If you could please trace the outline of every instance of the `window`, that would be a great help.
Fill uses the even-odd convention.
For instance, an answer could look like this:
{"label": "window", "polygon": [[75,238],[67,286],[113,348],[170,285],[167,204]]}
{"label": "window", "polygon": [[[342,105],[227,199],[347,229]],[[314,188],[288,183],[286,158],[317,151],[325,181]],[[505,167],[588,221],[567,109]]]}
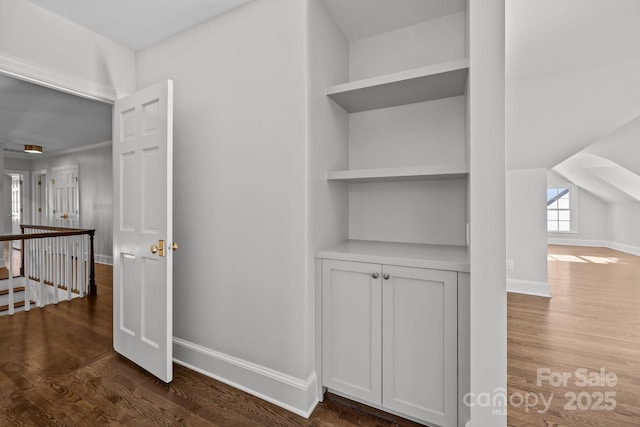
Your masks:
{"label": "window", "polygon": [[551,187],[547,188],[547,231],[552,232],[571,232],[574,228],[572,222],[572,196],[572,190],[570,186],[564,186],[562,187]]}

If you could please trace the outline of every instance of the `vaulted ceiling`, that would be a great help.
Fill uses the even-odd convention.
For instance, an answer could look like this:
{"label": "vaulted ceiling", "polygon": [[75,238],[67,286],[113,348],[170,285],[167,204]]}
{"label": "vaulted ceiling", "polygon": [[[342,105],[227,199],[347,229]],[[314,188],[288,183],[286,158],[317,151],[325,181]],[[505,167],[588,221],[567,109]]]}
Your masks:
{"label": "vaulted ceiling", "polygon": [[[594,155],[637,173],[634,156],[615,157],[640,138],[635,128],[627,133],[617,132],[640,116],[640,24],[640,0],[506,0],[506,36],[507,168],[514,169],[541,167],[552,168],[575,155],[573,167],[563,166],[563,172],[576,177],[577,165],[592,164]],[[74,97],[0,76],[0,141],[11,150],[21,150],[23,143],[39,144],[53,151],[110,139],[111,106]],[[155,43],[173,34],[249,1],[241,0],[114,0],[107,2],[88,2],[84,0],[28,0],[33,3],[136,50]],[[460,11],[465,8],[466,0],[323,0],[347,37],[354,40]],[[597,143],[597,151],[584,152],[581,158],[578,153]],[[615,150],[609,142],[609,137],[616,139]],[[594,194],[599,192],[591,184]]]}

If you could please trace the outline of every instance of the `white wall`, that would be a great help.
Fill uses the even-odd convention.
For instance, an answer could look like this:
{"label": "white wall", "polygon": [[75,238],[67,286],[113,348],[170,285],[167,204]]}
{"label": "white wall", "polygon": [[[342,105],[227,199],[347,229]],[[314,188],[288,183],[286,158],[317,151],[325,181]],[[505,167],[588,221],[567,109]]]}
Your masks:
{"label": "white wall", "polygon": [[4,158],[5,169],[9,170],[32,171],[32,163],[31,159],[20,158],[8,157]]}
{"label": "white wall", "polygon": [[[470,303],[471,345],[471,394],[491,393],[499,389],[506,390],[507,365],[506,360],[506,281],[504,265],[506,252],[505,221],[505,135],[504,24],[504,0],[487,0],[480,2],[468,1],[469,27],[468,35],[470,60],[469,93],[470,197],[471,243],[470,247],[471,289]],[[494,413],[491,405],[477,405],[471,408],[470,427],[506,426],[506,413]]]}
{"label": "white wall", "polygon": [[550,296],[547,278],[547,252],[546,209],[547,169],[513,170],[507,171],[506,182],[506,212],[507,260],[513,262],[513,269],[507,269],[507,287],[509,291],[545,296]]}
{"label": "white wall", "polygon": [[0,65],[9,64],[20,66],[42,66],[48,70],[48,75],[60,78],[71,84],[78,83],[88,88],[113,88],[119,97],[135,91],[135,57],[133,51],[52,13],[40,8],[25,0],[0,0]]}
{"label": "white wall", "polygon": [[310,322],[309,243],[307,239],[307,128],[306,2],[296,0],[256,0],[137,53],[138,88],[169,78],[175,81],[174,164],[174,234],[181,248],[174,260],[174,357],[184,363],[301,413],[307,412],[309,392],[316,393],[312,360],[313,326]]}
{"label": "white wall", "polygon": [[607,219],[608,225],[609,247],[637,255],[640,255],[640,220],[640,203],[636,202],[630,202],[628,203],[613,203],[608,206]]}
{"label": "white wall", "polygon": [[[350,45],[350,81],[381,75],[465,58],[465,13],[461,12],[440,18],[413,25],[370,37],[354,41]],[[404,47],[399,50],[398,46]]]}
{"label": "white wall", "polygon": [[110,144],[106,146],[55,156],[38,158],[32,161],[32,171],[46,170],[50,177],[52,168],[67,166],[78,165],[79,179],[80,219],[79,228],[96,229],[94,244],[94,249],[97,261],[111,263],[113,251],[113,226],[112,222],[113,210],[112,149]]}

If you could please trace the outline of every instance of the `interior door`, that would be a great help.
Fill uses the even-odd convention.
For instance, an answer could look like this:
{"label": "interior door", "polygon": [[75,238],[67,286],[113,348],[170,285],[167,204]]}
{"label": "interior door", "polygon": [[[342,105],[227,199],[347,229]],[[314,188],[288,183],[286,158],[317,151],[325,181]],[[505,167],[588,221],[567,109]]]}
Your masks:
{"label": "interior door", "polygon": [[113,266],[114,347],[116,351],[166,382],[172,381],[172,257],[174,250],[172,246],[172,149],[173,83],[169,80],[117,101],[114,106],[113,137],[114,219],[114,251]]}
{"label": "interior door", "polygon": [[50,193],[52,199],[50,204],[52,207],[51,217],[55,226],[75,228],[78,228],[79,206],[79,195],[78,191],[79,183],[78,165],[68,167],[52,168],[52,175],[53,177],[51,181],[52,189]]}

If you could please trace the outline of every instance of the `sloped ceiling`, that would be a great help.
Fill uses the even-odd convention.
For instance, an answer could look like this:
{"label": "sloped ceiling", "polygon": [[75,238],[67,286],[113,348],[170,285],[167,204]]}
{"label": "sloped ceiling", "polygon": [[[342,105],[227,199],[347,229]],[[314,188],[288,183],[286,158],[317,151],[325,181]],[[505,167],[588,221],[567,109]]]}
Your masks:
{"label": "sloped ceiling", "polygon": [[[640,114],[640,3],[636,0],[506,0],[506,116],[507,169],[551,168],[596,142],[601,141],[599,155],[608,160],[614,155],[604,139]],[[628,158],[625,166],[629,171],[635,168]]]}
{"label": "sloped ceiling", "polygon": [[572,182],[608,203],[636,201],[640,203],[640,117],[637,117],[626,124],[555,166],[552,170]]}
{"label": "sloped ceiling", "polygon": [[351,41],[357,40],[418,23],[448,15],[465,10],[467,0],[344,0],[324,0],[327,7],[345,36]]}
{"label": "sloped ceiling", "polygon": [[27,0],[39,6],[134,50],[138,50],[154,44],[172,35],[185,30],[243,4],[251,0],[110,0],[106,1],[84,0]]}

